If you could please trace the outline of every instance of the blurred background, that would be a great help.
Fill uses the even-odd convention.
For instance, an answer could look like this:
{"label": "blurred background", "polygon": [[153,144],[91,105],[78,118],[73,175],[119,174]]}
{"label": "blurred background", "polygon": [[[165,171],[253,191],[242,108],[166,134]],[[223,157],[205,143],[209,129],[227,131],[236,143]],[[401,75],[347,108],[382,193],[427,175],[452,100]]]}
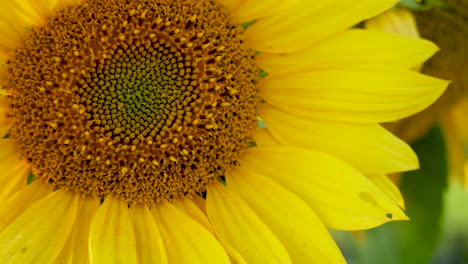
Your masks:
{"label": "blurred background", "polygon": [[403,222],[392,222],[375,229],[361,232],[349,233],[332,231],[349,263],[415,264],[459,264],[468,263],[468,111],[468,0],[401,0],[398,5],[384,14],[364,22],[359,26],[367,29],[385,31],[415,37],[420,37],[431,40],[441,49],[437,54],[424,64],[413,70],[452,81],[446,92],[438,102],[420,114],[398,122],[383,125],[388,129],[412,145],[419,158],[421,169],[399,175],[388,175],[398,185],[405,200],[406,213],[411,220]]}

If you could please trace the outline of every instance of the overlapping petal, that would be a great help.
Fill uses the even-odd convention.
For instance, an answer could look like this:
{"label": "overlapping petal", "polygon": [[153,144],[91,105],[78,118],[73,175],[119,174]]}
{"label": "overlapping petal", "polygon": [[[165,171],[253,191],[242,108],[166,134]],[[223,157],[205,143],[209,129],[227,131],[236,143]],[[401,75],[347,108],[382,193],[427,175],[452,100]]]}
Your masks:
{"label": "overlapping petal", "polygon": [[246,31],[245,35],[247,45],[253,49],[263,52],[276,53],[287,53],[296,51],[306,47],[312,43],[323,39],[346,29],[391,7],[397,1],[393,0],[363,0],[359,1],[347,0],[314,1],[306,0],[301,0],[297,4],[278,15],[259,20]]}
{"label": "overlapping petal", "polygon": [[242,167],[237,167],[230,172],[227,179],[227,186],[235,191],[246,202],[281,241],[287,250],[291,258],[294,263],[345,263],[343,256],[334,241],[321,221],[309,206],[305,202],[289,191],[272,180],[257,173],[243,169]]}
{"label": "overlapping petal", "polygon": [[268,129],[264,128],[255,128],[253,132],[253,138],[257,146],[276,146],[281,144],[271,133]]}
{"label": "overlapping petal", "polygon": [[245,152],[240,161],[241,166],[271,178],[293,192],[306,201],[328,227],[343,230],[355,230],[371,228],[393,220],[401,220],[408,219],[394,201],[389,198],[367,178],[342,161],[322,152],[287,146],[261,147],[252,148]]}
{"label": "overlapping petal", "polygon": [[287,1],[281,0],[264,0],[260,1],[256,0],[244,0],[234,11],[232,14],[233,21],[242,23],[243,22],[248,22],[278,14],[285,11],[295,5],[295,4],[301,0],[291,0]]}
{"label": "overlapping petal", "polygon": [[136,243],[128,208],[127,203],[123,200],[110,195],[106,197],[105,201],[99,208],[93,218],[90,226],[89,239],[89,247],[91,263],[99,264],[103,263],[126,263],[130,264],[137,263]]}
{"label": "overlapping petal", "polygon": [[278,239],[267,226],[263,223],[249,206],[230,190],[219,183],[215,182],[208,187],[207,202],[207,213],[216,235],[220,241],[225,247],[234,249],[248,263],[292,263],[286,250]]}
{"label": "overlapping petal", "polygon": [[388,176],[384,175],[370,175],[372,176],[367,176],[370,181],[371,181],[381,190],[391,199],[395,201],[400,207],[404,209],[405,205],[403,197],[397,186],[395,184]]}
{"label": "overlapping petal", "polygon": [[190,200],[189,198],[183,197],[184,198],[175,199],[174,201],[170,202],[181,211],[185,213],[193,219],[199,223],[210,232],[213,232],[212,229],[211,225],[205,213]]}
{"label": "overlapping petal", "polygon": [[9,263],[50,263],[56,258],[66,241],[74,223],[77,211],[78,199],[78,195],[68,191],[60,190],[50,194],[31,206],[4,230],[0,234],[0,259]]}
{"label": "overlapping petal", "polygon": [[382,174],[410,170],[418,168],[418,161],[416,155],[408,145],[377,124],[358,124],[294,116],[277,108],[265,105],[261,110],[260,114],[267,124],[268,130],[281,142],[286,145],[293,145],[322,151],[330,154],[342,159],[350,164],[364,174]]}
{"label": "overlapping petal", "polygon": [[362,123],[376,123],[393,121],[408,116],[424,109],[434,102],[443,93],[449,82],[420,74],[409,70],[387,69],[369,69],[361,70],[351,69],[349,70],[331,70],[279,73],[267,76],[261,84],[261,96],[268,102],[295,115],[349,122]]}
{"label": "overlapping petal", "polygon": [[177,209],[172,205],[164,201],[151,211],[160,224],[162,236],[166,245],[167,255],[169,263],[198,263],[202,264],[207,263],[229,263],[229,258],[225,251],[213,235],[201,225],[191,218]]}
{"label": "overlapping petal", "polygon": [[21,187],[26,186],[26,182],[27,176],[29,172],[29,165],[25,161],[21,160],[17,152],[16,146],[12,140],[6,139],[0,139],[0,168],[3,168],[0,171],[0,201],[4,200],[14,193],[18,191]]}
{"label": "overlapping petal", "polygon": [[363,69],[371,67],[388,67],[405,68],[409,69],[421,63],[426,60],[435,53],[439,49],[433,43],[422,39],[415,39],[392,34],[355,29],[349,30],[313,44],[302,50],[293,53],[285,54],[260,53],[255,60],[259,67],[268,72],[273,73],[279,71],[306,71],[332,69],[338,70],[343,69]]}
{"label": "overlapping petal", "polygon": [[36,181],[24,188],[19,191],[6,200],[0,203],[0,231],[2,231],[25,211],[35,203],[53,191],[53,186],[46,184],[41,181]]}
{"label": "overlapping petal", "polygon": [[146,205],[139,204],[130,208],[132,216],[133,229],[135,234],[136,247],[138,263],[154,263],[163,264],[168,263],[164,243],[158,226],[150,210]]}
{"label": "overlapping petal", "polygon": [[[7,119],[7,114],[8,106],[6,101],[3,95],[0,94],[0,139],[4,139],[3,138],[11,128],[11,121],[8,117]],[[1,70],[0,72],[0,76],[2,74]],[[2,84],[3,83],[0,83],[0,87]],[[1,57],[0,56],[0,61],[1,61]],[[2,66],[0,64],[0,66],[1,68]],[[1,33],[1,28],[0,31]],[[1,76],[0,79],[1,81]]]}
{"label": "overlapping petal", "polygon": [[78,197],[78,206],[76,218],[69,236],[59,255],[54,262],[56,264],[63,264],[67,263],[71,264],[76,263],[81,263],[85,264],[90,263],[88,242],[89,238],[90,223],[100,204],[98,198],[83,195]]}
{"label": "overlapping petal", "polygon": [[364,27],[369,30],[381,31],[386,32],[390,32],[409,37],[419,38],[419,34],[417,26],[416,21],[410,11],[402,8],[396,8],[387,11],[375,17],[364,22]]}
{"label": "overlapping petal", "polygon": [[219,2],[220,3],[227,9],[229,13],[231,13],[241,4],[247,0],[218,0]]}

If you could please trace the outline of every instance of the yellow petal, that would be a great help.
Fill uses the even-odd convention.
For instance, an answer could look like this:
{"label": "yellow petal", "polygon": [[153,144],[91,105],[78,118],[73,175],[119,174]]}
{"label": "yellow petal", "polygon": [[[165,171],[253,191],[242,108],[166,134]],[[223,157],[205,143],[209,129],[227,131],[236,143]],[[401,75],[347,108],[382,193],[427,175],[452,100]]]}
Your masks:
{"label": "yellow petal", "polygon": [[225,249],[230,258],[232,264],[247,264],[247,263],[244,259],[237,251],[230,247],[226,247],[225,245]]}
{"label": "yellow petal", "polygon": [[0,60],[5,61],[13,52],[16,47],[21,41],[23,37],[27,32],[26,28],[28,28],[34,25],[39,25],[43,23],[47,17],[51,15],[55,11],[58,6],[62,7],[68,4],[82,2],[78,0],[3,0],[0,10],[0,32],[2,32],[2,38],[0,38]]}
{"label": "yellow petal", "polygon": [[288,53],[302,49],[313,43],[344,30],[391,7],[397,0],[363,0],[359,1],[349,0],[338,0],[318,1],[302,0],[293,7],[278,15],[266,18],[258,21],[246,30],[245,36],[247,45],[255,50],[263,52],[280,53]]}
{"label": "yellow petal", "polygon": [[398,206],[364,176],[345,163],[329,155],[316,151],[286,146],[279,147],[256,147],[248,149],[242,156],[239,162],[246,169],[256,171],[273,179],[299,196],[314,210],[327,227],[342,230],[357,230],[371,228],[393,220],[406,220],[407,218]]}
{"label": "yellow petal", "polygon": [[260,1],[256,0],[245,0],[242,4],[238,6],[232,14],[233,22],[241,23],[242,22],[248,22],[280,13],[295,5],[300,0],[291,0],[287,1],[281,0],[264,0]]}
{"label": "yellow petal", "polygon": [[37,25],[43,22],[45,17],[45,13],[40,11],[45,9],[39,8],[41,0],[36,1],[32,0],[6,0],[10,2],[10,3],[7,8],[3,9],[0,13],[0,19],[6,22],[9,26],[15,30],[19,36],[23,36],[27,31],[24,29],[33,25]]}
{"label": "yellow petal", "polygon": [[[5,110],[6,104],[5,106],[6,100],[3,99],[6,94],[4,87],[8,80],[6,67],[4,67],[5,63],[3,58],[5,58],[4,56],[8,57],[8,53],[3,52],[1,46],[0,49],[0,130],[2,130],[6,129],[5,126],[10,126],[10,120],[7,119],[5,115]],[[2,135],[6,135],[2,131]]]}
{"label": "yellow petal", "polygon": [[99,264],[104,263],[123,263],[128,264],[137,263],[135,238],[126,202],[110,195],[105,198],[104,203],[100,206],[92,220],[90,228],[89,245],[91,263]]}
{"label": "yellow petal", "polygon": [[[370,30],[387,32],[410,37],[417,39],[420,36],[418,30],[415,19],[409,10],[401,8],[394,8],[390,10],[364,22],[364,27]],[[422,61],[418,64],[413,64],[413,70],[420,71],[423,65],[422,66]]]}
{"label": "yellow petal", "polygon": [[[40,18],[40,16],[36,11],[34,7],[42,2],[42,0],[37,1],[38,3],[34,4],[36,1],[28,0],[7,0],[12,3],[12,7],[19,9],[17,10],[28,14],[32,14],[34,15],[30,17],[31,21],[38,22],[42,21]],[[23,20],[21,20],[17,22],[26,22]],[[29,25],[34,25],[32,24],[26,24],[22,26]],[[2,19],[6,19],[6,17],[2,17]]]}
{"label": "yellow petal", "polygon": [[213,233],[211,225],[205,213],[190,200],[191,199],[185,198],[180,198],[178,199],[174,199],[171,203],[181,211],[185,213],[199,223],[209,231]]}
{"label": "yellow petal", "polygon": [[[11,128],[11,120],[8,118],[7,117],[8,106],[4,96],[0,95],[0,139],[4,139],[3,138]],[[0,58],[0,62],[2,60],[1,56]],[[1,30],[0,28],[0,32],[2,32]],[[0,84],[1,86],[1,82]]]}
{"label": "yellow petal", "polygon": [[160,231],[148,207],[144,205],[139,204],[129,209],[132,211],[132,219],[135,236],[138,260],[138,263],[162,263],[160,264],[168,263],[167,260],[166,252]]}
{"label": "yellow petal", "polygon": [[292,263],[287,252],[279,240],[265,224],[257,216],[252,209],[227,188],[216,182],[208,186],[207,192],[207,209],[208,217],[218,238],[225,247],[232,248],[245,259],[246,263]]}
{"label": "yellow petal", "polygon": [[411,115],[424,109],[434,102],[443,92],[447,86],[449,82],[406,70],[389,69],[381,70],[372,70],[350,70],[342,71],[328,70],[322,71],[273,74],[266,77],[260,85],[262,87],[261,96],[270,103],[291,113],[301,116],[360,123],[376,123],[393,121]]}
{"label": "yellow petal", "polygon": [[24,29],[24,24],[22,24],[21,16],[15,11],[14,6],[11,0],[6,0],[7,3],[2,3],[0,10],[0,31],[2,34],[2,38],[0,38],[0,61],[6,61],[11,54],[17,44],[20,43],[23,34],[27,32]]}
{"label": "yellow petal", "polygon": [[288,251],[291,258],[294,263],[345,263],[343,256],[334,241],[321,221],[309,206],[305,202],[289,191],[272,180],[254,172],[246,170],[240,167],[235,167],[227,177],[227,186],[234,189],[239,195],[256,213],[259,217],[273,232],[280,240]]}
{"label": "yellow petal", "polygon": [[0,172],[0,201],[5,199],[11,195],[16,192],[22,187],[26,185],[26,181],[29,170],[29,165],[25,161],[21,160],[17,151],[15,145],[13,141],[8,139],[0,139],[0,168],[3,168]]}
{"label": "yellow petal", "polygon": [[193,264],[218,263],[229,263],[229,259],[225,251],[213,235],[198,223],[188,216],[177,209],[172,205],[166,202],[158,204],[156,208],[153,207],[152,212],[155,217],[159,222],[162,236],[165,242],[168,260],[169,263],[189,263]]}
{"label": "yellow petal", "polygon": [[191,201],[206,215],[206,202],[201,196],[197,195],[192,195],[194,196],[190,197]]}
{"label": "yellow petal", "polygon": [[331,69],[356,69],[368,67],[383,66],[393,66],[409,69],[423,62],[433,55],[439,49],[433,43],[422,39],[415,39],[387,33],[353,29],[355,30],[348,30],[340,34],[316,43],[302,50],[288,54],[280,54],[260,53],[255,59],[257,65],[264,70],[270,73],[288,70],[305,71]]}
{"label": "yellow petal", "polygon": [[30,207],[35,203],[53,191],[53,185],[46,184],[39,180],[37,180],[21,190],[9,198],[5,201],[0,203],[0,231],[3,230],[26,210]]}
{"label": "yellow petal", "polygon": [[53,14],[58,8],[62,8],[69,5],[82,3],[82,0],[3,0],[0,12],[0,21],[4,21],[7,25],[16,31],[20,36],[26,34],[25,28],[34,25],[39,25],[49,16]]}
{"label": "yellow petal", "polygon": [[358,124],[300,117],[292,115],[274,107],[263,105],[259,113],[264,120],[272,134],[282,143],[317,150],[331,154],[342,159],[357,169],[364,174],[382,174],[410,170],[418,168],[418,163],[417,156],[407,144],[377,124]]}
{"label": "yellow petal", "polygon": [[47,196],[30,207],[0,234],[0,259],[9,263],[51,263],[59,253],[63,246],[70,232],[76,217],[78,200],[78,195],[68,191],[59,190]]}
{"label": "yellow petal", "polygon": [[395,8],[397,9],[392,9],[381,14],[380,15],[366,21],[365,21],[364,25],[366,29],[378,31],[388,32],[415,38],[419,38],[419,33],[417,27],[416,22],[411,12],[405,9],[399,8]]}
{"label": "yellow petal", "polygon": [[[1,69],[5,63],[5,61],[7,61],[12,51],[10,48],[3,46],[0,42],[0,90],[5,84],[5,76],[1,71],[3,70]],[[0,130],[4,129],[3,127],[2,129],[2,124],[5,120],[0,117]],[[1,28],[2,26],[0,21],[0,32],[1,32],[5,31]],[[1,91],[0,93],[1,95]]]}
{"label": "yellow petal", "polygon": [[282,144],[274,137],[273,136],[268,129],[262,128],[255,128],[253,132],[253,137],[255,141],[256,145],[261,146],[274,146]]}
{"label": "yellow petal", "polygon": [[230,13],[234,11],[240,4],[246,0],[218,0],[218,2],[222,4],[228,11]]}
{"label": "yellow petal", "polygon": [[71,5],[81,4],[84,3],[85,0],[41,0],[39,1],[43,3],[42,4],[46,9],[46,10],[49,14],[53,14],[56,11],[64,8]]}
{"label": "yellow petal", "polygon": [[59,264],[69,264],[80,263],[85,264],[90,263],[88,245],[90,225],[93,217],[99,207],[99,200],[94,197],[81,195],[78,200],[78,207],[77,216],[68,239],[59,255],[55,260],[54,263]]}
{"label": "yellow petal", "polygon": [[15,2],[17,10],[23,14],[24,14],[25,18],[24,20],[30,22],[25,25],[37,25],[42,23],[48,16],[52,15],[59,2],[67,2],[67,0],[60,0],[62,1],[54,0],[16,0]]}
{"label": "yellow petal", "polygon": [[[13,194],[19,191],[21,188],[26,186],[27,182],[27,177],[30,171],[29,166],[25,163],[21,162],[19,163],[10,163],[10,166],[6,167],[0,167],[1,168],[6,168],[6,170],[0,173],[0,186],[2,186],[0,190],[0,201],[5,200]],[[2,166],[4,160],[1,159],[0,166]]]}
{"label": "yellow petal", "polygon": [[23,36],[26,32],[25,28],[35,25],[41,25],[49,17],[54,14],[54,12],[67,6],[75,4],[79,4],[83,2],[82,0],[10,0],[6,0],[8,4],[3,5],[4,8],[0,12],[0,21],[4,21],[7,25],[15,31],[19,37]]}
{"label": "yellow petal", "polygon": [[370,180],[381,190],[391,199],[397,203],[400,207],[405,208],[405,205],[403,197],[400,191],[396,185],[390,180],[388,176],[384,175],[371,175],[373,176],[368,176],[369,180]]}

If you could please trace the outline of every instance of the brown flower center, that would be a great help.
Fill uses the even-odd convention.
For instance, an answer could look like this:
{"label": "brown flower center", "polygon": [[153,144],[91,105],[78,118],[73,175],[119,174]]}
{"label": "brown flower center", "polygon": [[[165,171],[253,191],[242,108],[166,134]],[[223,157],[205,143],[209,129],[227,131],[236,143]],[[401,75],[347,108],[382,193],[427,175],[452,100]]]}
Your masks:
{"label": "brown flower center", "polygon": [[242,44],[242,29],[230,23],[223,7],[209,0],[126,0],[91,1],[59,11],[42,26],[33,27],[7,64],[9,75],[7,86],[10,114],[15,123],[10,136],[17,141],[21,153],[31,164],[35,175],[59,188],[65,188],[102,197],[113,193],[132,203],[139,202],[150,203],[203,191],[209,182],[222,175],[228,167],[236,163],[237,154],[249,144],[251,131],[256,123],[257,90],[255,85],[259,78],[259,71],[253,63],[253,53]]}

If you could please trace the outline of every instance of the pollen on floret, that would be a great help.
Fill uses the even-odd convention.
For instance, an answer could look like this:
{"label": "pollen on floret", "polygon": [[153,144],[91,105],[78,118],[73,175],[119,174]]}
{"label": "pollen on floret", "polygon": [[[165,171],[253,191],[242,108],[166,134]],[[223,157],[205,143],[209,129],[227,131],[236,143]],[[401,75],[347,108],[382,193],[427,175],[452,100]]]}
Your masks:
{"label": "pollen on floret", "polygon": [[131,203],[151,203],[204,191],[208,183],[224,174],[227,168],[234,165],[240,151],[248,147],[251,140],[251,131],[256,125],[256,111],[259,100],[256,86],[261,72],[253,63],[255,53],[244,46],[242,39],[242,27],[232,24],[223,6],[209,0],[188,1],[184,0],[134,0],[122,5],[120,0],[91,0],[83,4],[72,5],[48,18],[42,26],[32,27],[22,46],[6,64],[8,71],[9,115],[15,121],[10,136],[16,141],[21,153],[30,163],[37,177],[59,188],[67,188],[79,192],[104,197],[112,193]]}

